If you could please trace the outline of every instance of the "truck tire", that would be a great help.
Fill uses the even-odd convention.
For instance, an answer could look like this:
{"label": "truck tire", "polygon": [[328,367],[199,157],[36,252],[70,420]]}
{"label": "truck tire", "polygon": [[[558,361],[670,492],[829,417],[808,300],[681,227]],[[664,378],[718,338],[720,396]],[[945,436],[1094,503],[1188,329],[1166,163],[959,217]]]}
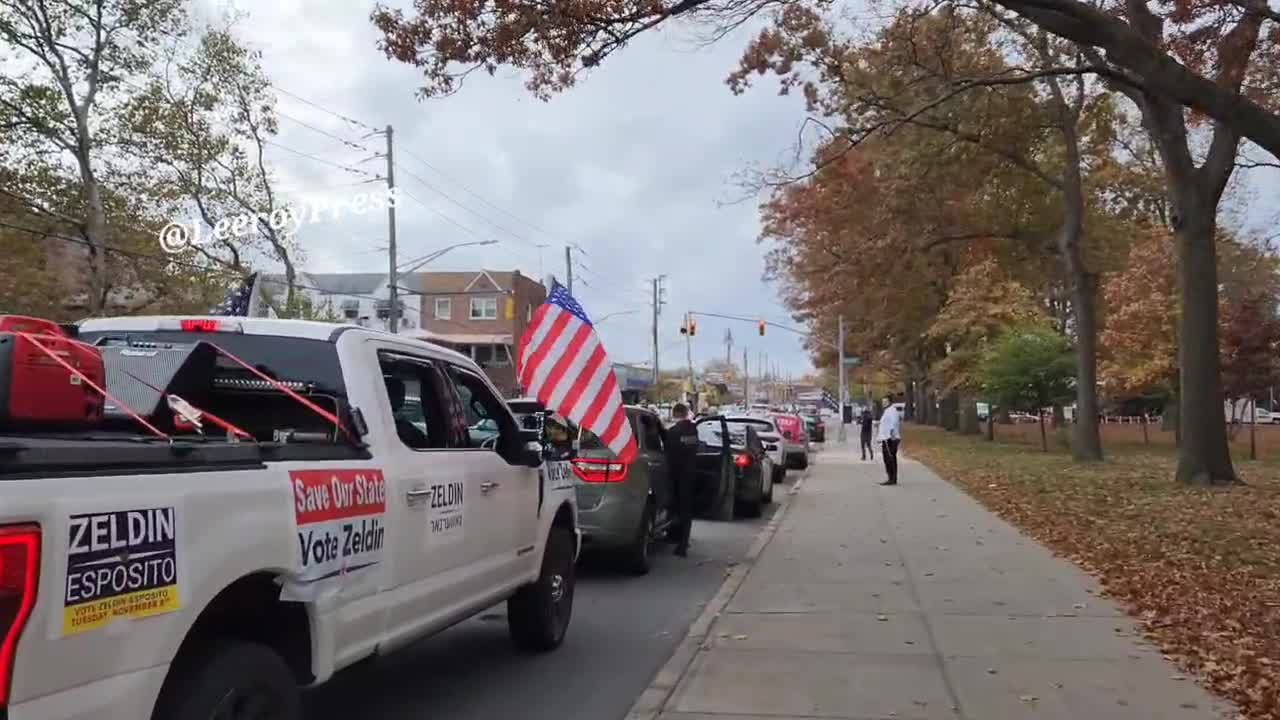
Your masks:
{"label": "truck tire", "polygon": [[713,519],[727,522],[733,520],[735,516],[736,496],[736,476],[734,472],[723,468],[721,474],[722,479],[721,488],[722,495],[719,502],[714,511]]}
{"label": "truck tire", "polygon": [[771,472],[769,478],[765,479],[762,472],[762,480],[766,485],[763,496],[763,501],[765,505],[772,504],[774,501],[774,495],[775,475],[777,474]]}
{"label": "truck tire", "polygon": [[802,454],[801,458],[797,464],[798,469],[803,470],[807,469],[809,466],[809,457],[807,451]]}
{"label": "truck tire", "polygon": [[204,652],[175,664],[166,681],[153,715],[153,720],[259,720],[302,720],[300,689],[294,676],[283,658],[271,648],[257,643],[227,640],[219,642]]}
{"label": "truck tire", "polygon": [[627,571],[638,576],[648,574],[651,568],[651,553],[654,531],[655,517],[653,503],[647,503],[642,515],[635,537],[625,552],[625,566]]}
{"label": "truck tire", "polygon": [[562,643],[571,617],[575,582],[574,537],[571,531],[561,528],[553,528],[548,538],[539,578],[533,583],[519,589],[508,601],[508,623],[511,639],[519,649],[534,652],[545,652],[555,649]]}

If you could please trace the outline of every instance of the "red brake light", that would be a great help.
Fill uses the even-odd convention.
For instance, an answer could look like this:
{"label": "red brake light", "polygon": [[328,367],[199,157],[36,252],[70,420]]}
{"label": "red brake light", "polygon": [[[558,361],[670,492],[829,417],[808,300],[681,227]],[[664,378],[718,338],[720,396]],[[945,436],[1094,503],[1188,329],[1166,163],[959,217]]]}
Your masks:
{"label": "red brake light", "polygon": [[752,457],[746,453],[737,453],[734,459],[735,465],[741,468],[749,467],[752,463]]}
{"label": "red brake light", "polygon": [[624,481],[627,477],[629,465],[616,460],[609,460],[582,458],[578,458],[571,461],[571,466],[575,474],[586,483],[615,483]]}
{"label": "red brake light", "polygon": [[217,332],[219,329],[219,322],[214,319],[184,319],[180,321],[181,330],[185,332]]}
{"label": "red brake light", "polygon": [[40,547],[40,529],[34,525],[0,526],[0,708],[7,707],[17,645],[36,601],[39,573]]}

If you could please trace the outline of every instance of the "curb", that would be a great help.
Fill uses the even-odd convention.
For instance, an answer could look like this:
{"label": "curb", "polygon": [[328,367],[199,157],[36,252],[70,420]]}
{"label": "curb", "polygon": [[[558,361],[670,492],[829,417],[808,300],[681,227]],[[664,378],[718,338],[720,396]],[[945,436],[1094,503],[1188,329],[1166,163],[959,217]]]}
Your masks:
{"label": "curb", "polygon": [[744,582],[757,559],[774,536],[791,505],[791,498],[799,492],[807,479],[813,463],[788,490],[771,519],[758,533],[741,562],[734,566],[714,596],[690,627],[685,637],[670,658],[660,669],[626,715],[624,720],[657,720],[698,653],[710,635],[713,624]]}

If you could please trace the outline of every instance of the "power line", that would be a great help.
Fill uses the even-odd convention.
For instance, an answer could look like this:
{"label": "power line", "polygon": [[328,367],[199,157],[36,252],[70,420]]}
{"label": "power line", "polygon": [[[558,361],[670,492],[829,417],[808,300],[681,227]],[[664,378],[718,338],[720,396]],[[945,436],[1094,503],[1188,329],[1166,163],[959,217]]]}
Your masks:
{"label": "power line", "polygon": [[[502,242],[486,236],[471,228],[459,222],[450,216],[430,206],[414,195],[400,188],[400,192],[407,197],[413,200],[428,211],[438,216],[450,224],[468,234],[480,240],[498,243]],[[523,259],[527,261],[531,259],[526,256]],[[508,246],[509,251],[514,250]]]}
{"label": "power line", "polygon": [[489,201],[485,197],[423,158],[406,149],[405,153],[432,170],[449,180],[455,185],[492,209],[502,213],[541,234],[551,236],[549,233],[530,221]]}
{"label": "power line", "polygon": [[369,148],[310,124],[281,111],[276,108],[275,113],[280,116],[306,128],[337,141],[348,147],[366,152],[372,152]]}
{"label": "power line", "polygon": [[341,113],[322,106],[316,103],[291,92],[273,83],[270,85],[281,93],[296,100],[321,111],[336,117],[350,124],[375,132],[382,132],[379,129]]}
{"label": "power line", "polygon": [[352,167],[321,158],[315,155],[294,149],[271,140],[263,139],[264,144],[282,149],[299,156],[348,172],[365,176],[375,180],[380,178],[375,174],[359,168]]}
{"label": "power line", "polygon": [[536,248],[537,244],[471,208],[463,204],[430,182],[397,164],[397,168],[413,179],[444,198],[451,203],[485,221],[489,224],[511,236],[513,239]]}

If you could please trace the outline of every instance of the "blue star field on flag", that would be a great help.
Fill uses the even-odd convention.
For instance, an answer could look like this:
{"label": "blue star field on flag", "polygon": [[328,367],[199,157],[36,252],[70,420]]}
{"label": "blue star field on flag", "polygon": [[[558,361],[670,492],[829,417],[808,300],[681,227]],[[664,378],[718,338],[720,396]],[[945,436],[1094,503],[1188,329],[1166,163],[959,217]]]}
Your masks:
{"label": "blue star field on flag", "polygon": [[221,303],[210,309],[209,314],[215,316],[247,316],[252,298],[252,294],[254,290],[257,273],[254,273],[243,280],[237,288],[225,297]]}
{"label": "blue star field on flag", "polygon": [[588,325],[592,324],[586,312],[576,300],[572,296],[566,288],[558,282],[554,282],[551,292],[545,302],[556,305],[572,314]]}

